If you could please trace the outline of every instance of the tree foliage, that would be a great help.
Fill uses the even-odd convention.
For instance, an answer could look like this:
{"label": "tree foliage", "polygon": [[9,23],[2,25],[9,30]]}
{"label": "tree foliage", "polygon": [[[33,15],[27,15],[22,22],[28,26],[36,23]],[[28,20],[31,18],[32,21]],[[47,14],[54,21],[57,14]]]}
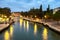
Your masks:
{"label": "tree foliage", "polygon": [[35,16],[39,18],[42,18],[44,14],[43,15],[42,6],[41,4],[39,9],[35,8],[37,9],[34,8],[30,9],[27,13],[23,12],[25,13],[21,15],[25,15],[30,17],[31,15],[34,19],[35,17]]}
{"label": "tree foliage", "polygon": [[50,10],[50,5],[48,5],[48,7],[46,11],[43,11],[42,9],[42,5],[41,3],[40,8],[33,8],[31,9],[27,12],[21,12],[22,15],[25,16],[31,17],[31,15],[34,19],[35,17],[35,16],[39,18],[44,18],[44,15],[47,15],[49,20],[51,17],[52,19],[53,14],[53,10]]}
{"label": "tree foliage", "polygon": [[60,10],[58,11],[53,15],[53,19],[57,21],[59,21],[60,19]]}
{"label": "tree foliage", "polygon": [[6,7],[4,8],[0,8],[0,16],[1,14],[5,15],[9,17],[11,13],[11,12],[10,8]]}

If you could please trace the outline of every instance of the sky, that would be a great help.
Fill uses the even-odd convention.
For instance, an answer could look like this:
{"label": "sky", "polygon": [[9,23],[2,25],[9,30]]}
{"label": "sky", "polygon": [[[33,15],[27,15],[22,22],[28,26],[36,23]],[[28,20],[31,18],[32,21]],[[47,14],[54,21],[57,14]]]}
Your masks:
{"label": "sky", "polygon": [[60,0],[0,0],[0,6],[1,8],[8,7],[10,8],[12,12],[17,12],[24,11],[28,11],[32,8],[39,8],[42,3],[43,9],[43,10],[47,10],[46,9],[48,6],[49,3],[51,9],[53,9],[59,7],[60,7]]}

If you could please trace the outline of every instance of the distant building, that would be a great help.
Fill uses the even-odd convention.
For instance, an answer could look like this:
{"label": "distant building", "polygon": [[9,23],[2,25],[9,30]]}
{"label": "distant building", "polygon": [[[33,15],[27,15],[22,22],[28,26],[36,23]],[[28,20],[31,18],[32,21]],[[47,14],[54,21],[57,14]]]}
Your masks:
{"label": "distant building", "polygon": [[19,17],[20,16],[20,12],[12,12],[12,15],[16,17]]}
{"label": "distant building", "polygon": [[60,7],[53,9],[53,14],[54,14],[58,11],[60,10]]}

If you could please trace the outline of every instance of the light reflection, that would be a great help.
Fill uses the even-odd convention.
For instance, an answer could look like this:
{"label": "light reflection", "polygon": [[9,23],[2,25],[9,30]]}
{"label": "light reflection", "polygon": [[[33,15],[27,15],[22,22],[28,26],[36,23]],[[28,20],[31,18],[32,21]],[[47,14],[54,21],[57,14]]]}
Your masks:
{"label": "light reflection", "polygon": [[36,36],[37,30],[37,24],[35,22],[34,27],[34,33]]}
{"label": "light reflection", "polygon": [[23,19],[20,19],[20,27],[22,27]]}
{"label": "light reflection", "polygon": [[48,37],[47,33],[48,33],[46,28],[44,28],[43,33],[43,40],[49,40],[47,39]]}
{"label": "light reflection", "polygon": [[10,29],[10,35],[12,38],[13,34],[13,26],[11,24]]}
{"label": "light reflection", "polygon": [[24,30],[25,28],[25,19],[24,21]]}
{"label": "light reflection", "polygon": [[27,31],[29,31],[29,22],[27,20]]}
{"label": "light reflection", "polygon": [[4,40],[10,40],[9,32],[7,30],[4,35]]}

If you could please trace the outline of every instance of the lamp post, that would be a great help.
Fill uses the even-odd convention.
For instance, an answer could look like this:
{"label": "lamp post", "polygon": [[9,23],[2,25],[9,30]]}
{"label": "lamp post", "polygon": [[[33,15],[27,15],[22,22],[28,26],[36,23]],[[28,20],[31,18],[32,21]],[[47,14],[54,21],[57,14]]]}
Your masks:
{"label": "lamp post", "polygon": [[36,17],[37,17],[35,14],[35,19],[36,21]]}
{"label": "lamp post", "polygon": [[45,23],[46,21],[47,15],[45,15],[44,17],[45,19]]}

